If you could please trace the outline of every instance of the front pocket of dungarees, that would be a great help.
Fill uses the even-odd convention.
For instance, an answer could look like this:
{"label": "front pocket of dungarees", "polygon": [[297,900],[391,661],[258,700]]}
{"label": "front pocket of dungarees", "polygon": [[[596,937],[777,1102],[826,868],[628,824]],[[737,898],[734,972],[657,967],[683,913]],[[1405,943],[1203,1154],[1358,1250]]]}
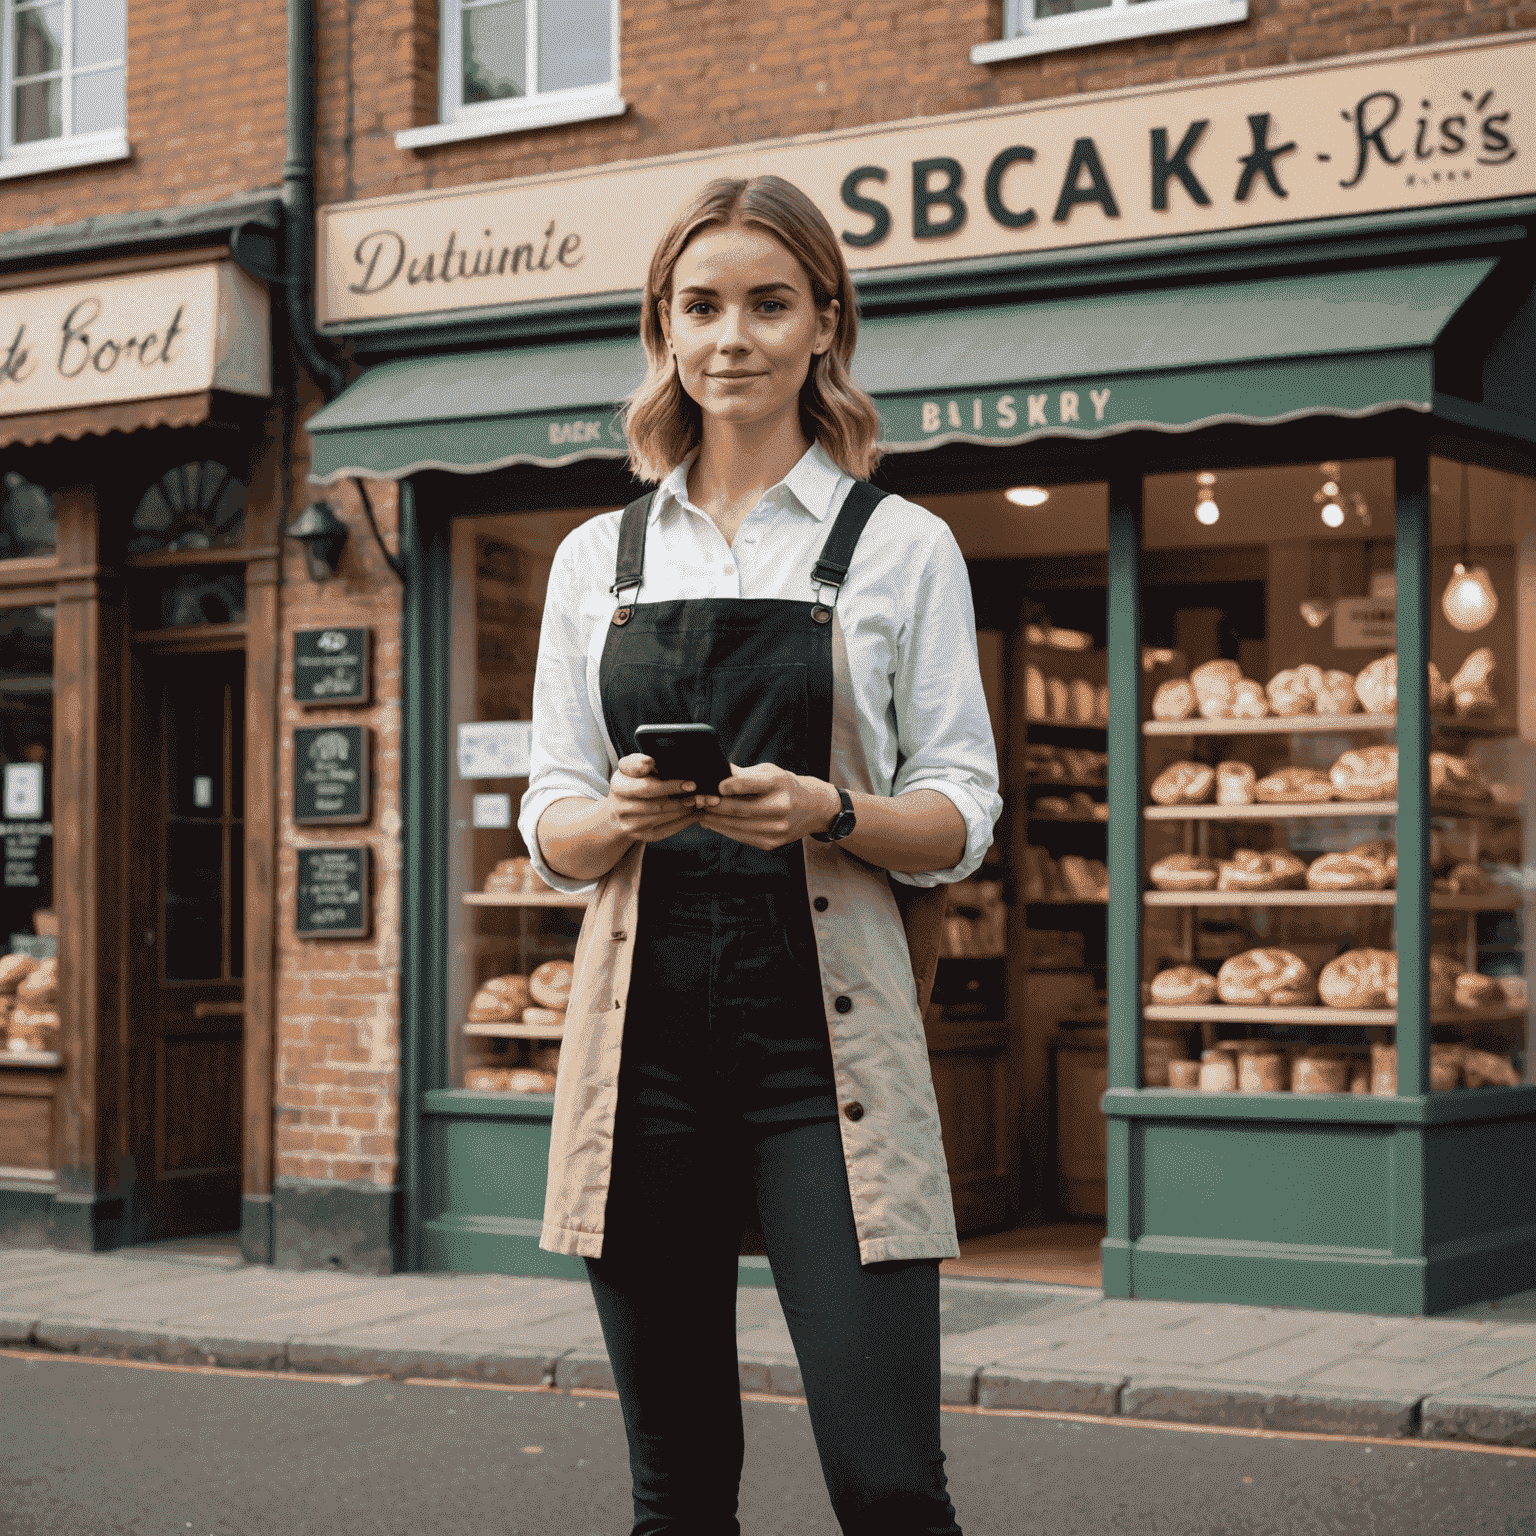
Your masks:
{"label": "front pocket of dungarees", "polygon": [[808,672],[803,662],[780,665],[712,668],[705,678],[705,711],[702,717],[714,726],[730,761],[741,768],[769,761],[798,774],[819,771],[806,763],[809,695]]}

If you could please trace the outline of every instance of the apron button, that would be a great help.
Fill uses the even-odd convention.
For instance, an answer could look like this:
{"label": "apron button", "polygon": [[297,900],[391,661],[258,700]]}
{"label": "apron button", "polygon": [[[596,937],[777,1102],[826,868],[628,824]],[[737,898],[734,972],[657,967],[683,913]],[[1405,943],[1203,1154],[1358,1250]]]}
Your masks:
{"label": "apron button", "polygon": [[813,903],[814,910],[818,912],[825,912],[828,908],[829,903],[826,897],[816,897]]}
{"label": "apron button", "polygon": [[844,1113],[850,1121],[859,1121],[864,1116],[864,1107],[857,1100],[845,1106]]}
{"label": "apron button", "polygon": [[623,941],[627,939],[627,931],[620,929],[612,930],[612,939],[616,941]]}
{"label": "apron button", "polygon": [[613,625],[621,627],[628,622],[631,616],[631,610],[627,607],[616,609],[612,617],[612,621]]}
{"label": "apron button", "polygon": [[846,1014],[851,1011],[853,1004],[852,999],[846,995],[840,995],[835,999],[834,1006],[837,1012],[841,1014]]}
{"label": "apron button", "polygon": [[816,623],[826,625],[833,615],[831,609],[824,605],[818,604],[813,607],[811,616]]}

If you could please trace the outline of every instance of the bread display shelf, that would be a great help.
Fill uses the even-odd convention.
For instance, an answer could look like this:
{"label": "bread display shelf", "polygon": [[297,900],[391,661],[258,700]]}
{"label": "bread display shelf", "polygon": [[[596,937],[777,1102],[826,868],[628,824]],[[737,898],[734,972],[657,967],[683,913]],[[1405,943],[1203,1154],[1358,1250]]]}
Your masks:
{"label": "bread display shelf", "polygon": [[[1189,719],[1177,721],[1150,720],[1143,723],[1143,734],[1155,737],[1186,737],[1216,735],[1323,734],[1371,733],[1397,730],[1397,714],[1358,714],[1269,716],[1255,719]],[[1450,717],[1431,715],[1430,728],[1470,736],[1502,737],[1514,734],[1509,726],[1486,721],[1460,720]]]}
{"label": "bread display shelf", "polygon": [[522,893],[508,892],[465,892],[461,899],[465,905],[480,906],[571,908],[585,908],[589,903],[589,897],[582,895],[574,895],[556,891]]}
{"label": "bread display shelf", "polygon": [[1108,826],[1107,818],[1089,815],[1056,815],[1031,811],[1028,818],[1032,822],[1073,823]]}
{"label": "bread display shelf", "polygon": [[1068,896],[1025,898],[1025,906],[1071,906],[1094,905],[1107,906],[1108,896],[1081,897]]}
{"label": "bread display shelf", "polygon": [[[1145,1004],[1142,1011],[1146,1021],[1198,1023],[1261,1023],[1324,1026],[1394,1026],[1396,1021],[1396,1010],[1392,1008],[1333,1008],[1322,1006],[1272,1006],[1213,1004]],[[1435,1012],[1430,1021],[1433,1025],[1502,1023],[1524,1019],[1524,1010],[1503,1007],[1488,1009],[1454,1009]]]}
{"label": "bread display shelf", "polygon": [[61,1053],[50,1051],[17,1051],[0,1049],[0,1066],[23,1067],[55,1067],[61,1065],[62,1059]]}
{"label": "bread display shelf", "polygon": [[1049,787],[1072,789],[1105,789],[1108,782],[1104,779],[1085,779],[1069,778],[1055,779],[1031,778],[1024,781],[1026,788]]}
{"label": "bread display shelf", "polygon": [[[1147,821],[1256,821],[1368,817],[1377,818],[1397,816],[1397,800],[1349,801],[1266,803],[1236,805],[1204,804],[1170,806],[1152,805],[1143,809]],[[1516,820],[1522,816],[1520,805],[1493,802],[1457,800],[1438,797],[1430,802],[1431,813],[1487,820]]]}
{"label": "bread display shelf", "polygon": [[[1245,907],[1268,906],[1299,907],[1390,906],[1396,904],[1396,892],[1392,890],[1342,890],[1338,891],[1286,890],[1240,892],[1207,891],[1189,892],[1155,890],[1144,893],[1145,905],[1167,907]],[[1518,910],[1519,895],[1511,890],[1476,895],[1431,892],[1431,910],[1470,912]]]}
{"label": "bread display shelf", "polygon": [[1024,719],[1027,726],[1082,730],[1105,731],[1109,728],[1107,719],[1099,719],[1091,721],[1084,721],[1054,718],[1049,716],[1041,716],[1029,715]]}
{"label": "bread display shelf", "polygon": [[558,1040],[563,1038],[563,1026],[541,1026],[510,1022],[481,1022],[471,1021],[464,1024],[463,1031],[466,1035],[489,1037],[547,1040]]}

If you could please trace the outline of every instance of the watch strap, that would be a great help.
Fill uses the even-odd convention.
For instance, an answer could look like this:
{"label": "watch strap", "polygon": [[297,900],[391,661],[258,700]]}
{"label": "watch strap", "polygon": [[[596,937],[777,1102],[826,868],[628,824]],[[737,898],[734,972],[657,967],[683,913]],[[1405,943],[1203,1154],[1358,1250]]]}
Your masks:
{"label": "watch strap", "polygon": [[840,809],[826,831],[811,834],[814,840],[825,842],[839,841],[849,835],[856,825],[851,797],[847,790],[836,785],[840,799]]}

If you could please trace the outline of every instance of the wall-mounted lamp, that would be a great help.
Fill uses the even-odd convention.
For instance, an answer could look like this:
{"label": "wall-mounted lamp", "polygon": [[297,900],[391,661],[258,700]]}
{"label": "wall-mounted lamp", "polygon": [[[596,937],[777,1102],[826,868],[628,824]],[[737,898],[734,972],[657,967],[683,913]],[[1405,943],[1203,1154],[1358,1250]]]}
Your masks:
{"label": "wall-mounted lamp", "polygon": [[311,582],[322,583],[335,575],[349,531],[328,503],[322,500],[311,503],[286,530],[287,535],[303,544],[306,568]]}

